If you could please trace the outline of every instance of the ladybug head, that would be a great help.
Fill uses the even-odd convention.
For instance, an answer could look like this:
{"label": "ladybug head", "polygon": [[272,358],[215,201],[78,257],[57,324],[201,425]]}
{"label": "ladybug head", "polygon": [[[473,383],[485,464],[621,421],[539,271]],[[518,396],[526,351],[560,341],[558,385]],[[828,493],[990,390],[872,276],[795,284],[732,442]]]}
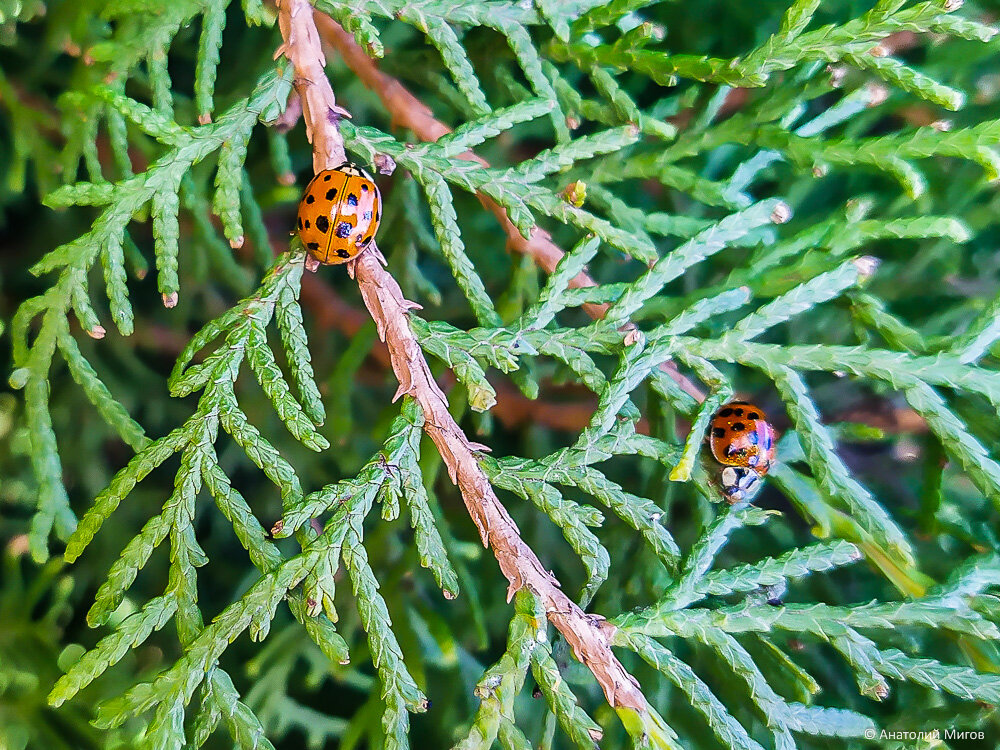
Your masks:
{"label": "ladybug head", "polygon": [[735,503],[752,499],[760,489],[760,475],[754,468],[728,466],[723,469],[721,476],[722,491],[729,503]]}

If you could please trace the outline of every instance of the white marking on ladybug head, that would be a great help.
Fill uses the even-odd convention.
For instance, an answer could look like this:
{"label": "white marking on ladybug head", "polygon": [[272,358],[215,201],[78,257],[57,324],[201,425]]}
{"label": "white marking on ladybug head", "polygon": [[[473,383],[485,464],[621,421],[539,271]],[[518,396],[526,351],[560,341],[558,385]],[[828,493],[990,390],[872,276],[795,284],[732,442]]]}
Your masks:
{"label": "white marking on ladybug head", "polygon": [[349,162],[346,162],[335,169],[350,176],[362,177],[371,182],[375,181],[368,171],[357,165]]}
{"label": "white marking on ladybug head", "polygon": [[753,468],[739,467],[725,467],[721,474],[722,491],[730,501],[734,503],[753,497],[760,488],[760,475]]}

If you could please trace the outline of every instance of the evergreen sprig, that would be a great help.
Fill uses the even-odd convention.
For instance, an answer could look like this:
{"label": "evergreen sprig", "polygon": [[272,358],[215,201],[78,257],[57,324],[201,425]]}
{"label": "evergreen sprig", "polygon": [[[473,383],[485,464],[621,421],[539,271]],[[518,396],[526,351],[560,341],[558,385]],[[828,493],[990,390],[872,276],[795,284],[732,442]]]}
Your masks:
{"label": "evergreen sprig", "polygon": [[[316,303],[354,299],[346,283],[309,279],[299,241],[283,242],[298,191],[287,186],[314,161],[298,129],[292,67],[269,53],[307,42],[280,36],[264,3],[145,1],[54,12],[50,37],[79,56],[66,80],[38,83],[41,99],[23,95],[34,70],[0,72],[3,201],[25,189],[31,164],[47,207],[86,218],[82,231],[32,264],[45,285],[9,318],[13,386],[23,390],[23,408],[0,403],[0,463],[28,453],[32,477],[0,482],[0,492],[31,509],[26,543],[46,591],[57,573],[48,548],[64,541],[67,562],[102,566],[86,622],[104,633],[93,649],[64,651],[62,678],[0,658],[0,717],[8,691],[45,682],[51,707],[105,697],[93,722],[111,738],[165,748],[202,747],[221,728],[238,748],[266,748],[298,731],[312,742],[390,748],[454,742],[457,749],[622,746],[673,748],[715,743],[744,750],[853,741],[910,714],[891,705],[891,691],[948,708],[999,700],[996,512],[1000,507],[997,347],[1000,330],[995,264],[985,247],[996,206],[987,185],[1000,174],[998,123],[985,114],[998,88],[983,68],[997,31],[948,0],[882,0],[852,18],[815,0],[795,0],[746,38],[686,39],[683,7],[629,0],[559,2],[313,1],[360,45],[342,56],[379,98],[369,98],[338,63],[328,68],[343,111],[302,112],[311,134],[317,117],[341,135],[352,158],[387,173],[381,246],[407,294],[420,298],[389,322],[414,333],[413,351],[401,351],[379,314],[374,331]],[[718,467],[702,444],[714,412],[735,394],[760,398],[784,433],[759,506],[720,504]],[[440,365],[457,431],[477,429],[494,450],[449,433],[471,458],[461,466],[416,397],[389,408],[391,389],[366,369],[380,359],[398,373],[428,354]],[[636,680],[643,704],[618,702],[587,651],[508,558],[526,549],[569,608],[616,651],[598,655]],[[899,458],[918,441],[928,464],[912,503],[886,478],[858,469],[844,443],[891,441]],[[184,332],[169,378],[128,348],[158,329],[141,279],[152,269],[169,320]],[[508,590],[466,519],[483,490],[504,490],[502,512],[518,539],[492,540]],[[132,452],[109,480],[81,470],[87,461],[109,466],[104,429],[67,429],[67,411],[84,401]],[[864,393],[911,420],[904,436],[831,413]],[[60,589],[47,609],[21,584],[0,590],[0,610],[36,614],[48,640],[68,600]],[[572,428],[543,429],[542,404],[576,396]],[[536,424],[523,442],[494,427],[522,402]],[[356,710],[312,699],[326,682],[367,696]],[[42,22],[29,6],[0,14],[4,31]],[[436,692],[440,732],[409,724]],[[436,117],[433,141],[392,125]],[[314,333],[322,324],[355,336],[332,347]],[[148,412],[128,393],[166,384]],[[351,41],[322,23],[319,29],[341,53]],[[126,537],[115,559],[100,563],[102,546]],[[161,661],[149,669],[131,657],[155,649]],[[17,653],[6,633],[0,617],[0,655]],[[526,257],[507,261],[497,237]],[[526,700],[529,671],[540,701]],[[806,540],[798,515],[821,541]],[[59,362],[77,387],[62,386]]]}

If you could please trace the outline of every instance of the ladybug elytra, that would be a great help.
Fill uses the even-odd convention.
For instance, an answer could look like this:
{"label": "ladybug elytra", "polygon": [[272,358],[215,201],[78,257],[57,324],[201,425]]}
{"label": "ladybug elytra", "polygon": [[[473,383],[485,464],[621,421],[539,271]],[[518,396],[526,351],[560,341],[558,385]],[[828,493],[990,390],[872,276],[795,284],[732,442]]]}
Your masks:
{"label": "ladybug elytra", "polygon": [[757,490],[760,479],[766,475],[775,459],[776,449],[776,438],[774,429],[761,409],[747,402],[733,401],[722,406],[713,417],[709,431],[709,444],[713,457],[724,466],[721,476],[723,492],[729,501],[735,503],[753,496]]}
{"label": "ladybug elytra", "polygon": [[357,255],[370,244],[378,228],[381,214],[381,198],[380,191],[370,175],[353,164],[345,163],[338,168],[320,171],[307,186],[298,207],[297,230],[300,238],[309,255],[322,264],[343,264]]}

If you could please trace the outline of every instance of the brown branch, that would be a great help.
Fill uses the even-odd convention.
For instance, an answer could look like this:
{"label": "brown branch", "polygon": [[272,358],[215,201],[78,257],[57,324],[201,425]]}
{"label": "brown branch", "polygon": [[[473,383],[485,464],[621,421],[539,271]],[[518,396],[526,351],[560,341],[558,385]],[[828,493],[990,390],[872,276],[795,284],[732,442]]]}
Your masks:
{"label": "brown branch", "polygon": [[[348,268],[356,277],[365,302],[389,351],[391,364],[400,385],[397,395],[410,394],[421,406],[425,419],[424,429],[435,444],[480,533],[483,543],[491,548],[509,584],[508,598],[525,586],[540,600],[551,622],[567,640],[577,658],[593,672],[611,706],[636,710],[645,718],[650,710],[639,686],[613,654],[610,643],[611,626],[602,618],[584,613],[561,589],[557,580],[543,566],[535,554],[521,538],[515,522],[497,498],[475,454],[482,447],[470,442],[449,413],[446,398],[433,378],[422,351],[408,323],[408,312],[415,304],[405,300],[398,284],[380,263],[380,254],[374,245],[360,254]],[[308,0],[281,0],[278,5],[284,52],[296,68],[296,83],[314,145],[314,166],[318,170],[338,165],[330,144],[341,142],[335,119],[328,116],[336,107],[333,93],[322,70],[322,55]]]}
{"label": "brown branch", "polygon": [[448,410],[446,399],[434,380],[418,343],[407,322],[407,312],[414,304],[405,300],[397,283],[382,266],[373,251],[359,256],[353,268],[367,306],[376,322],[380,337],[387,343],[393,368],[400,382],[399,395],[410,394],[419,402],[425,417],[425,429],[443,458],[453,482],[458,485],[464,501],[485,545],[491,547],[503,573],[509,582],[508,599],[520,588],[527,587],[542,603],[551,621],[571,646],[577,658],[593,672],[613,707],[629,707],[645,712],[647,705],[639,687],[612,653],[608,637],[609,626],[602,618],[584,613],[561,589],[558,582],[543,566],[535,554],[521,538],[517,526],[495,494],[476,457],[475,451],[481,448],[467,439]]}
{"label": "brown branch", "polygon": [[284,42],[275,53],[275,58],[285,55],[295,69],[294,85],[306,126],[307,139],[312,144],[314,173],[339,166],[347,161],[343,141],[337,126],[339,119],[347,113],[337,105],[334,94],[325,73],[326,62],[312,15],[312,6],[304,0],[279,0],[279,25]]}

